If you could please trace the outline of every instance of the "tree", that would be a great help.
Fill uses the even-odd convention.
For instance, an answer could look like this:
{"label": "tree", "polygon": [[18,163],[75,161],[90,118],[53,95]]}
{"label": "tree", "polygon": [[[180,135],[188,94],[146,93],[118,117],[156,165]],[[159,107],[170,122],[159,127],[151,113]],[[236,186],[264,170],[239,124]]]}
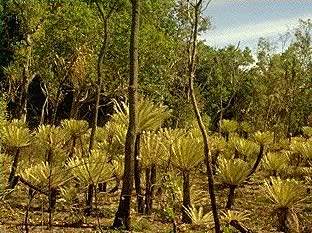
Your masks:
{"label": "tree", "polygon": [[125,165],[122,190],[120,197],[119,206],[114,220],[113,227],[119,228],[124,225],[128,231],[131,229],[130,214],[130,209],[132,189],[133,182],[134,168],[135,147],[137,132],[137,102],[138,76],[139,70],[138,59],[139,49],[138,51],[139,33],[140,2],[140,0],[132,0],[132,22],[131,26],[130,49],[129,51],[130,55],[130,73],[128,90],[129,108],[129,122],[128,129],[126,137],[125,152]]}
{"label": "tree", "polygon": [[[215,226],[215,233],[220,233],[221,232],[219,220],[216,203],[216,199],[214,189],[214,185],[213,174],[210,159],[211,161],[211,152],[209,148],[208,136],[207,131],[205,127],[198,107],[194,90],[194,82],[195,72],[196,64],[195,66],[196,59],[197,41],[198,29],[203,0],[200,0],[193,3],[194,4],[190,3],[192,7],[193,11],[193,16],[191,26],[192,24],[191,38],[189,42],[190,43],[189,48],[188,73],[189,85],[191,100],[200,130],[202,134],[204,146],[204,150],[205,162],[207,167],[208,185],[211,203]],[[208,4],[211,2],[209,0]]]}

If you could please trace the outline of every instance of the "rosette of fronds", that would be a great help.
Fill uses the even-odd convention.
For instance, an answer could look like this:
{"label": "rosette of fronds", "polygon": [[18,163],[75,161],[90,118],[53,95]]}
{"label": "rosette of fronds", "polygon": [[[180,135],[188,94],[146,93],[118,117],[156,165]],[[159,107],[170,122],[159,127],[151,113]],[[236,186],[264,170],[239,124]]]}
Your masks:
{"label": "rosette of fronds", "polygon": [[43,192],[47,193],[49,190],[54,189],[58,189],[65,185],[72,177],[69,171],[65,169],[61,166],[52,166],[52,167],[46,162],[42,162],[40,163],[35,165],[28,168],[21,172],[20,171],[20,176],[30,184]]}
{"label": "rosette of fronds", "polygon": [[265,193],[268,199],[274,204],[276,208],[290,208],[296,205],[302,201],[304,201],[303,200],[305,196],[305,189],[303,185],[299,182],[293,179],[286,179],[284,180],[279,177],[272,177],[268,180],[264,180]]}
{"label": "rosette of fronds", "polygon": [[114,169],[112,165],[108,163],[107,154],[102,151],[97,150],[93,150],[90,155],[91,156],[81,158],[77,157],[70,158],[67,165],[68,170],[70,170],[74,177],[78,179],[82,185],[86,186],[92,184],[104,183],[105,182],[112,178],[113,172],[114,174]]}
{"label": "rosette of fronds", "polygon": [[221,217],[221,221],[228,225],[232,222],[231,221],[243,222],[251,220],[250,219],[250,213],[245,211],[227,210],[226,210],[222,212]]}
{"label": "rosette of fronds", "polygon": [[252,127],[249,122],[244,121],[240,123],[239,126],[239,127],[241,130],[242,131],[246,133],[251,133],[253,131]]}
{"label": "rosette of fronds", "polygon": [[[165,120],[169,118],[171,115],[170,111],[167,106],[160,104],[156,104],[151,101],[147,99],[141,99],[138,104],[138,132],[140,133],[144,131],[147,131],[159,129]],[[115,102],[115,109],[116,113],[112,116],[112,120],[120,124],[128,125],[128,121],[129,109],[128,105],[125,103],[117,104],[119,103]]]}
{"label": "rosette of fronds", "polygon": [[224,138],[223,137],[215,136],[214,137],[210,137],[209,140],[210,148],[213,154],[217,153],[221,153],[224,152],[227,146],[227,144]]}
{"label": "rosette of fronds", "polygon": [[72,139],[78,138],[87,133],[89,126],[87,121],[81,120],[76,120],[72,119],[68,120],[66,119],[61,122],[61,126],[66,134]]}
{"label": "rosette of fronds", "polygon": [[57,127],[49,125],[40,125],[37,130],[35,134],[35,142],[38,151],[42,151],[43,155],[47,161],[52,162],[61,162],[65,161],[66,157],[66,153],[63,149],[63,147],[65,143],[66,138],[66,134],[62,128]]}
{"label": "rosette of fronds", "polygon": [[253,136],[253,137],[256,143],[258,143],[260,145],[268,145],[273,143],[273,133],[268,131],[264,132],[261,132],[260,131],[256,132]]}
{"label": "rosette of fronds", "polygon": [[299,182],[293,179],[289,179],[283,180],[279,177],[273,178],[272,177],[268,180],[265,180],[264,185],[265,189],[265,193],[267,197],[274,205],[274,212],[277,217],[277,230],[284,232],[291,232],[291,228],[295,228],[295,232],[298,232],[299,224],[299,219],[294,209],[298,203],[302,202],[305,199],[306,193],[304,186]]}
{"label": "rosette of fronds", "polygon": [[[102,145],[106,146],[106,150],[112,155],[116,155],[123,154],[125,145],[127,130],[127,125],[122,123],[119,123],[113,119],[107,123],[104,128],[107,132],[106,143],[104,141]],[[115,115],[116,114],[112,115],[115,116]]]}
{"label": "rosette of fronds", "polygon": [[258,153],[259,153],[259,146],[255,143],[251,141],[241,138],[236,138],[232,141],[234,145],[234,146],[238,153],[244,157],[245,158],[251,158]]}
{"label": "rosette of fronds", "polygon": [[183,207],[186,213],[192,221],[192,225],[197,226],[195,227],[204,226],[212,226],[213,224],[213,217],[212,212],[204,213],[204,211],[203,206],[199,206],[199,208],[196,208],[195,206],[191,206],[187,208],[185,207]]}
{"label": "rosette of fronds", "polygon": [[199,164],[199,163],[203,161],[203,145],[200,140],[190,135],[186,135],[188,136],[177,138],[177,139],[173,141],[171,155],[171,161],[173,165],[181,171],[189,171]]}
{"label": "rosette of fronds", "polygon": [[294,152],[299,154],[303,156],[307,159],[312,159],[312,141],[306,141],[302,142],[298,141],[293,141],[291,144],[291,148]]}
{"label": "rosette of fronds", "polygon": [[153,133],[149,131],[150,132],[145,132],[141,135],[140,148],[140,154],[141,164],[143,168],[146,168],[152,165],[159,165],[160,162],[165,161],[167,156],[166,149],[163,143],[162,144],[163,138],[161,133]]}
{"label": "rosette of fronds", "polygon": [[248,163],[240,159],[228,159],[220,158],[218,162],[219,165],[217,171],[220,178],[221,182],[225,184],[237,186],[243,183],[246,179],[247,178],[250,171],[251,167]]}
{"label": "rosette of fronds", "polygon": [[113,168],[113,173],[117,179],[121,180],[123,176],[124,172],[124,159],[120,158],[116,157],[118,158],[115,158],[115,159],[111,161]]}
{"label": "rosette of fronds", "polygon": [[25,147],[30,145],[32,138],[32,136],[28,128],[22,127],[14,123],[11,123],[1,128],[1,141],[3,145],[7,148],[12,149]]}
{"label": "rosette of fronds", "polygon": [[263,161],[263,163],[262,163],[265,170],[269,171],[271,175],[275,176],[286,169],[288,167],[289,163],[289,157],[287,153],[288,152],[269,152],[268,154],[264,156]]}
{"label": "rosette of fronds", "polygon": [[221,122],[221,130],[223,133],[227,133],[227,134],[236,132],[238,128],[239,125],[237,121],[233,120],[231,120],[223,119]]}
{"label": "rosette of fronds", "polygon": [[49,125],[40,125],[37,130],[35,135],[36,143],[43,147],[47,150],[53,149],[55,147],[61,147],[64,145],[66,137],[66,132],[62,129],[61,128]]}
{"label": "rosette of fronds", "polygon": [[303,134],[305,137],[310,138],[312,137],[312,127],[306,126],[302,128]]}

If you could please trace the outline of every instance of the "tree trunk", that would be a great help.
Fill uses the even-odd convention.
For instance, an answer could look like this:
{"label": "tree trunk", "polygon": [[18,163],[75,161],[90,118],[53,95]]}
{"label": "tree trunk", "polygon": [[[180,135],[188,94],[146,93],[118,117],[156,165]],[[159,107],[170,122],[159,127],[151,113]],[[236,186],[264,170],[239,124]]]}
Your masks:
{"label": "tree trunk", "polygon": [[183,174],[183,199],[182,216],[182,222],[184,223],[188,223],[188,224],[192,223],[192,219],[187,215],[185,207],[186,208],[190,208],[191,206],[190,189],[190,171],[184,171]]}
{"label": "tree trunk", "polygon": [[237,186],[235,185],[230,185],[229,190],[228,199],[226,205],[227,206],[224,208],[228,209],[232,209],[230,208],[234,205],[235,191],[235,190]]}
{"label": "tree trunk", "polygon": [[194,83],[195,69],[196,53],[197,41],[198,27],[200,15],[200,9],[202,5],[202,0],[199,0],[194,7],[194,11],[193,36],[191,42],[192,43],[190,55],[189,60],[189,68],[188,72],[189,80],[189,85],[191,97],[192,104],[201,133],[203,138],[204,148],[205,164],[206,162],[208,181],[208,189],[210,197],[212,210],[215,226],[215,233],[221,233],[221,231],[219,219],[216,202],[216,198],[214,188],[214,181],[212,169],[210,160],[211,158],[211,152],[209,146],[208,135],[200,114],[195,95],[194,90]]}
{"label": "tree trunk", "polygon": [[139,158],[140,157],[139,153],[140,141],[140,135],[137,135],[136,139],[135,150],[135,158],[134,171],[134,175],[135,187],[137,199],[137,208],[138,213],[143,214],[144,212],[144,201],[142,189],[141,184],[141,170]]}
{"label": "tree trunk", "polygon": [[13,163],[11,167],[11,169],[8,181],[8,188],[10,189],[14,189],[15,185],[16,185],[18,180],[15,175],[17,170],[19,158],[20,156],[20,148],[17,148],[14,156]]}
{"label": "tree trunk", "polygon": [[156,166],[154,163],[152,166],[146,169],[146,182],[145,201],[145,214],[149,215],[150,214],[152,209],[154,192],[156,181]]}
{"label": "tree trunk", "polygon": [[133,182],[134,159],[135,153],[135,146],[137,131],[137,105],[138,101],[137,99],[138,77],[139,66],[138,61],[139,24],[140,10],[140,0],[132,0],[132,23],[131,27],[130,48],[130,73],[128,90],[129,108],[129,124],[127,133],[126,137],[125,150],[125,165],[122,190],[119,203],[119,206],[114,220],[113,227],[119,228],[125,225],[127,230],[131,230],[130,207]]}
{"label": "tree trunk", "polygon": [[287,216],[289,209],[286,207],[282,208],[279,208],[277,211],[278,224],[277,229],[278,232],[287,232],[285,233],[289,232],[289,230],[287,226]]}
{"label": "tree trunk", "polygon": [[260,146],[260,150],[254,165],[250,172],[248,176],[248,178],[255,173],[260,163],[264,153],[264,145],[261,144]]}

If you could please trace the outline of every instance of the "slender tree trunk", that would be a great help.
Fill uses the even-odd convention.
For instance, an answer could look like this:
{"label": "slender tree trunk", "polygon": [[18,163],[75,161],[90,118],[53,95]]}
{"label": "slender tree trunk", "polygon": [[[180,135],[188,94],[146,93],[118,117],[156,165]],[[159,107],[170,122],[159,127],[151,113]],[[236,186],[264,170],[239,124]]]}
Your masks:
{"label": "slender tree trunk", "polygon": [[140,142],[140,135],[137,135],[136,139],[135,154],[134,174],[135,187],[137,199],[137,208],[138,213],[143,214],[144,212],[144,201],[142,189],[141,184],[141,172],[142,174],[140,163],[140,156],[139,152]]}
{"label": "slender tree trunk", "polygon": [[191,206],[190,189],[190,171],[184,171],[183,174],[183,199],[182,216],[182,222],[185,223],[192,223],[192,219],[187,215],[185,207],[186,208],[190,208]]}
{"label": "slender tree trunk", "polygon": [[189,58],[189,68],[188,72],[189,78],[189,85],[191,97],[192,104],[203,139],[204,146],[204,150],[205,162],[207,167],[208,185],[208,189],[210,197],[212,210],[215,226],[215,233],[221,233],[219,218],[217,209],[216,198],[214,188],[214,181],[212,169],[211,164],[211,152],[209,146],[208,135],[200,114],[195,95],[194,90],[195,63],[196,57],[197,38],[200,13],[201,6],[203,1],[199,0],[194,7],[194,11],[193,36],[191,41],[192,47]]}
{"label": "slender tree trunk", "polygon": [[127,230],[131,230],[130,207],[133,182],[134,159],[135,153],[135,146],[137,131],[137,105],[138,101],[137,99],[138,77],[139,68],[138,59],[139,26],[140,8],[140,0],[132,0],[132,23],[131,27],[130,48],[130,74],[128,90],[129,108],[129,124],[127,133],[126,137],[125,150],[125,165],[122,190],[119,203],[119,206],[114,220],[113,227],[119,228],[125,225]]}
{"label": "slender tree trunk", "polygon": [[259,165],[264,154],[264,145],[261,144],[260,146],[260,150],[256,160],[248,176],[248,178],[255,173]]}
{"label": "slender tree trunk", "polygon": [[287,216],[289,209],[286,207],[282,208],[279,208],[277,211],[278,224],[277,229],[278,232],[287,232],[285,233],[289,232],[289,230],[287,226]]}
{"label": "slender tree trunk", "polygon": [[149,215],[151,211],[150,205],[151,199],[151,195],[150,195],[152,183],[151,185],[151,169],[149,166],[147,169],[146,167],[145,174],[146,183],[145,196],[145,214]]}
{"label": "slender tree trunk", "polygon": [[228,200],[227,199],[226,207],[224,208],[228,209],[232,209],[231,208],[234,204],[235,194],[235,190],[237,186],[235,185],[230,185],[229,189]]}
{"label": "slender tree trunk", "polygon": [[13,189],[17,183],[17,179],[18,180],[15,175],[17,170],[20,154],[20,148],[17,148],[14,156],[13,163],[11,167],[11,169],[8,181],[8,187],[9,189]]}

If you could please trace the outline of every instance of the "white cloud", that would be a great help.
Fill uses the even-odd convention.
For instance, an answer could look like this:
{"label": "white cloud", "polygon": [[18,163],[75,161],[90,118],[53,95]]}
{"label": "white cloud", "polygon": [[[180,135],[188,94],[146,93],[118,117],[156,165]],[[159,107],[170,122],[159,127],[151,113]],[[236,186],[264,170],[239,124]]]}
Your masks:
{"label": "white cloud", "polygon": [[312,18],[312,14],[303,15],[290,18],[280,19],[269,21],[262,22],[254,24],[247,24],[239,26],[240,27],[230,28],[230,27],[219,31],[217,30],[209,31],[200,37],[206,40],[210,44],[214,46],[223,46],[230,43],[235,44],[239,41],[249,41],[256,40],[261,37],[265,37],[278,36],[278,35],[286,32],[298,24],[298,18],[305,19]]}

